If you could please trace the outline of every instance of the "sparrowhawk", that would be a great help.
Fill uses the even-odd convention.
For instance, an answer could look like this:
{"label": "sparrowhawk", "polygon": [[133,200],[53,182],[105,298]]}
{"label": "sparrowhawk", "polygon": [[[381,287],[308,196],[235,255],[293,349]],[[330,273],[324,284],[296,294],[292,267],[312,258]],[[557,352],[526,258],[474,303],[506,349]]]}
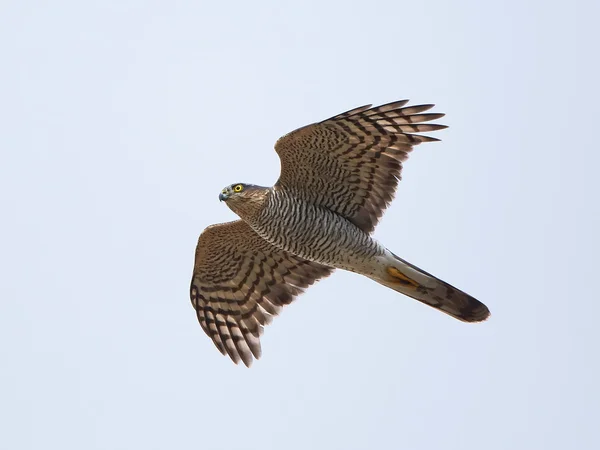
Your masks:
{"label": "sparrowhawk", "polygon": [[356,108],[323,121],[300,128],[280,138],[274,146],[282,162],[280,178],[272,188],[242,183],[232,184],[221,191],[219,197],[241,220],[210,226],[199,236],[190,291],[191,301],[201,326],[222,354],[227,355],[237,364],[240,360],[248,367],[261,353],[260,338],[264,326],[299,294],[316,281],[330,275],[336,268],[355,272],[465,322],[484,321],[491,314],[485,305],[467,294],[398,257],[371,236],[386,207],[390,204],[401,176],[402,165],[415,145],[438,140],[418,133],[440,130],[446,126],[426,123],[444,116],[438,113],[426,113],[433,105],[406,106],[406,100],[373,108],[369,105]]}

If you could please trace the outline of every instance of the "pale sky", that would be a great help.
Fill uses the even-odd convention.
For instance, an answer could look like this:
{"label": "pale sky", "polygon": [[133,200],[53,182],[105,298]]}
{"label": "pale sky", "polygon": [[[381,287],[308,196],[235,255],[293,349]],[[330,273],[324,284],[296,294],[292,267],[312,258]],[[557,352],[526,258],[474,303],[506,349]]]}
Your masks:
{"label": "pale sky", "polygon": [[[595,135],[599,113],[598,2],[502,1],[351,2],[63,1],[4,1],[0,7],[0,198],[2,209],[0,308],[0,449],[110,450],[114,449],[415,450],[597,449],[600,396],[598,264],[600,218],[600,152]],[[360,276],[340,271],[309,289],[266,328],[262,341],[263,357],[249,370],[220,355],[198,324],[188,296],[196,238],[207,225],[236,218],[217,198],[222,187],[239,181],[271,186],[279,176],[279,161],[272,147],[278,137],[296,128],[366,103],[380,104],[405,98],[415,103],[435,103],[449,129],[436,134],[443,142],[419,146],[407,162],[397,196],[374,236],[396,254],[477,297],[491,308],[492,319],[479,325],[464,324]]]}

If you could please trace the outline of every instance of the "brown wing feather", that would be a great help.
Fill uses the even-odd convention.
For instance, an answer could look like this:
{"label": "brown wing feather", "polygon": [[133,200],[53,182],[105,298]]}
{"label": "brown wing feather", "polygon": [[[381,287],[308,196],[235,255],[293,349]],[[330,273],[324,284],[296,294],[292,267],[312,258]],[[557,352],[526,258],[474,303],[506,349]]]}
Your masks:
{"label": "brown wing feather", "polygon": [[190,290],[190,297],[201,326],[222,354],[227,354],[237,364],[240,359],[249,367],[254,357],[259,359],[261,352],[260,339],[263,329],[281,309],[317,280],[331,274],[334,269],[296,257],[273,246],[256,234],[244,221],[238,221],[210,226],[201,235],[196,249],[195,264]]}
{"label": "brown wing feather", "polygon": [[279,139],[274,147],[281,158],[281,175],[275,187],[279,189],[288,189],[312,202],[326,207],[342,215],[370,234],[393,198],[398,182],[401,178],[402,164],[414,145],[438,139],[416,134],[447,128],[443,125],[422,123],[443,117],[444,114],[423,113],[435,105],[421,105],[403,107],[408,101],[404,100],[372,108],[368,105],[351,110],[328,119],[296,130]]}

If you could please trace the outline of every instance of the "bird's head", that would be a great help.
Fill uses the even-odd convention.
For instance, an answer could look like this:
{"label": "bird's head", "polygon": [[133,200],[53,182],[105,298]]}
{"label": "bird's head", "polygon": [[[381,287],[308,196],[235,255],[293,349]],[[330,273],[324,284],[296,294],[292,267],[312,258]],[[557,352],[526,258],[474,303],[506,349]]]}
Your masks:
{"label": "bird's head", "polygon": [[265,187],[242,183],[237,183],[228,186],[223,189],[219,195],[219,201],[225,201],[229,208],[243,219],[247,219],[249,214],[256,212],[263,204],[270,189]]}
{"label": "bird's head", "polygon": [[219,195],[219,200],[229,202],[227,201],[237,202],[242,201],[250,195],[252,191],[255,186],[243,183],[238,183],[227,186],[223,189]]}

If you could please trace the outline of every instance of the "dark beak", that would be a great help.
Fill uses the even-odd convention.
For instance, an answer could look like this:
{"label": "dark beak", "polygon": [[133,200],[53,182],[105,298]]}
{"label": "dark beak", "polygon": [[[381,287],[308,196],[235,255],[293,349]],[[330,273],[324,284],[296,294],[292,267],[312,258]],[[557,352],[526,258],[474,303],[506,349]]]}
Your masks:
{"label": "dark beak", "polygon": [[219,195],[219,201],[223,201],[228,199],[227,195],[221,192]]}

